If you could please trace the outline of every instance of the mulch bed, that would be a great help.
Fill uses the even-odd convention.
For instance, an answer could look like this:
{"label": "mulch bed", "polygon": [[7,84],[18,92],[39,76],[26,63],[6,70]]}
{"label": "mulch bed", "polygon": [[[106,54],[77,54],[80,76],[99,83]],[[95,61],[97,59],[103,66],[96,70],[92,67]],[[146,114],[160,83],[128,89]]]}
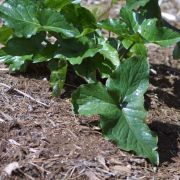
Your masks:
{"label": "mulch bed", "polygon": [[[180,180],[180,70],[180,66],[179,62],[172,59],[172,48],[161,48],[150,44],[149,49],[149,56],[151,67],[150,87],[145,97],[145,105],[148,111],[148,116],[147,121],[153,131],[157,133],[159,138],[158,149],[160,156],[160,167],[154,167],[147,161],[132,154],[120,150],[112,143],[104,139],[99,128],[91,124],[91,122],[97,120],[98,117],[89,118],[85,117],[75,116],[72,110],[69,93],[61,98],[52,98],[47,74],[36,72],[22,74],[10,75],[3,64],[0,64],[0,179],[4,180],[37,179],[75,179],[82,180],[89,179],[93,180],[104,179],[125,179],[129,180],[150,179],[163,179]],[[11,163],[15,166],[14,171],[10,171],[9,175],[5,172]],[[66,87],[67,91],[71,92],[72,88],[67,83]],[[37,101],[47,104],[49,107],[39,103]],[[10,89],[3,85],[10,85]],[[35,100],[30,99],[27,95],[34,98]],[[24,94],[18,92],[23,92]]]}

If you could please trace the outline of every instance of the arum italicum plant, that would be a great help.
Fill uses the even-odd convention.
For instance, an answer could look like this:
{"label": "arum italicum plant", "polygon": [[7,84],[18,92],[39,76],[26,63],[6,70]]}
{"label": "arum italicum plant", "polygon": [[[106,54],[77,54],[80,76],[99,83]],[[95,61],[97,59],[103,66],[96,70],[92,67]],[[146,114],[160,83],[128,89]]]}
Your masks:
{"label": "arum italicum plant", "polygon": [[[53,95],[60,95],[67,77],[68,67],[72,68],[77,75],[83,78],[87,83],[80,86],[72,95],[72,102],[75,113],[87,116],[96,115],[100,116],[100,125],[104,137],[117,144],[122,150],[131,151],[140,156],[149,159],[152,164],[158,165],[159,159],[157,148],[158,137],[149,129],[146,123],[146,112],[144,108],[144,94],[147,90],[149,77],[149,64],[147,60],[147,43],[154,43],[164,47],[170,46],[177,43],[174,52],[174,58],[178,59],[180,55],[179,46],[180,37],[179,30],[175,29],[162,19],[160,9],[157,0],[126,0],[126,6],[120,10],[119,17],[112,19],[108,18],[103,20],[105,12],[101,14],[95,13],[96,18],[91,11],[80,5],[79,1],[65,0],[6,0],[0,6],[0,17],[3,21],[3,25],[0,29],[0,43],[4,46],[0,51],[0,60],[9,66],[11,72],[24,71],[31,65],[38,63],[46,65],[51,70],[50,81],[53,91]],[[101,29],[116,35],[112,37],[103,36]]]}

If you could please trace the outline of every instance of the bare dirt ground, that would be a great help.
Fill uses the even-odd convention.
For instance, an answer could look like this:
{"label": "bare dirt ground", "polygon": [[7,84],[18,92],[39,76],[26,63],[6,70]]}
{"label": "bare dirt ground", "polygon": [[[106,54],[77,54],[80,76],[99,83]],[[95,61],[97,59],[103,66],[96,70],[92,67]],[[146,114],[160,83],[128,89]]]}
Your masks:
{"label": "bare dirt ground", "polygon": [[[73,114],[69,96],[65,94],[62,98],[52,98],[49,83],[46,79],[49,75],[39,72],[35,72],[26,74],[10,75],[3,64],[0,64],[0,180],[41,179],[53,180],[56,179],[73,179],[82,180],[89,179],[93,180],[104,179],[118,179],[137,180],[142,179],[146,180],[151,179],[161,179],[180,180],[180,70],[180,63],[172,59],[172,48],[162,48],[152,45],[149,48],[149,57],[151,65],[150,87],[145,97],[146,100],[145,105],[148,111],[148,116],[147,121],[153,131],[157,133],[159,138],[158,149],[160,156],[160,163],[159,167],[153,167],[149,162],[134,155],[120,150],[113,144],[105,140],[97,127],[90,124],[93,118],[78,117]],[[11,175],[7,175],[4,171],[7,166],[14,161],[17,168]],[[48,107],[42,105],[15,91],[15,88],[50,106]],[[72,88],[67,84],[66,88],[69,92]],[[3,85],[12,86],[10,89]]]}

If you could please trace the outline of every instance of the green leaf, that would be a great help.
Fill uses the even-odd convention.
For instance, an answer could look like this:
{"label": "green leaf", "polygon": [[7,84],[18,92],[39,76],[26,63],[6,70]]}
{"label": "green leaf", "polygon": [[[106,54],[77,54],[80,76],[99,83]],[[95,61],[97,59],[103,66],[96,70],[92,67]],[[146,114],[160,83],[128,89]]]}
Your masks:
{"label": "green leaf", "polygon": [[165,47],[168,46],[172,45],[179,41],[180,41],[180,33],[174,31],[165,27],[162,27],[157,25],[157,19],[146,19],[148,20],[144,20],[142,24],[140,25],[138,29],[138,33],[140,33],[143,38],[147,40],[146,41],[158,44]]}
{"label": "green leaf", "polygon": [[135,57],[137,56],[133,57],[124,61],[114,73],[111,77],[112,78],[108,79],[106,86],[107,86],[109,91],[112,93],[116,100],[118,96],[118,100],[122,103],[131,96],[135,94],[135,96],[142,95],[145,93],[148,87],[148,86],[149,67],[146,58],[147,57]]}
{"label": "green leaf", "polygon": [[143,20],[143,19],[138,13],[132,12],[132,11],[128,9],[123,7],[122,9],[121,7],[120,15],[121,19],[108,19],[98,23],[97,24],[99,28],[102,28],[114,33],[117,34],[120,39],[121,40],[125,38],[127,39],[131,39],[132,38],[131,36],[135,34],[137,32],[139,25]]}
{"label": "green leaf", "polygon": [[54,56],[58,48],[58,44],[57,43],[53,44],[52,44],[48,42],[46,42],[47,44],[43,46],[44,47],[38,50],[40,51],[36,51],[38,52],[34,54],[33,59],[33,63],[37,63],[46,62],[52,59],[53,57],[54,59]]}
{"label": "green leaf", "polygon": [[115,67],[119,66],[120,62],[119,57],[119,55],[116,49],[112,46],[106,41],[102,39],[99,39],[99,44],[103,45],[102,46],[102,47],[99,51],[100,54],[104,56],[104,58],[105,58],[111,62],[109,63],[113,64],[111,65]]}
{"label": "green leaf", "polygon": [[[141,56],[147,57],[147,49],[143,43],[134,43],[135,44],[131,47],[130,51],[132,56],[132,54],[133,54]],[[133,41],[126,39],[125,38],[122,42],[123,45],[127,50],[133,43]]]}
{"label": "green leaf", "polygon": [[110,19],[107,19],[103,21],[97,23],[97,26],[100,28],[102,28],[114,33],[120,36],[121,37],[125,36],[128,32],[129,31],[126,24],[121,20],[119,19],[114,19],[108,18]]}
{"label": "green leaf", "polygon": [[29,37],[37,32],[40,26],[39,22],[37,18],[38,8],[35,2],[27,0],[6,0],[0,7],[0,15],[4,21],[4,23],[6,26],[14,29],[17,36],[21,37],[24,36]]}
{"label": "green leaf", "polygon": [[73,66],[76,72],[80,77],[84,78],[86,82],[91,83],[97,82],[96,75],[97,77],[97,71],[98,71],[101,78],[108,78],[117,67],[109,59],[105,58],[104,57],[104,56],[100,54],[96,54],[95,56],[91,58],[87,58],[83,60],[81,64]]}
{"label": "green leaf", "polygon": [[50,31],[54,32],[61,33],[66,37],[74,37],[80,35],[80,34],[77,28],[76,29],[73,25],[66,21],[65,17],[61,14],[52,10],[48,9],[46,9],[41,11],[39,16],[38,18],[41,25],[42,26],[38,29],[41,30],[46,31]]}
{"label": "green leaf", "polygon": [[17,72],[15,71],[25,72],[27,67],[28,63],[32,61],[32,55],[16,56],[7,55],[2,49],[0,52],[0,62],[2,62],[10,66],[9,67],[9,68],[11,72]]}
{"label": "green leaf", "polygon": [[64,87],[64,84],[66,79],[67,69],[67,65],[66,61],[59,60],[55,59],[52,59],[48,64],[49,69],[51,70],[50,81],[51,85],[53,89],[53,94],[54,96],[58,96],[61,95],[61,92]]}
{"label": "green leaf", "polygon": [[132,34],[138,33],[139,34],[142,36],[142,41],[144,38],[144,43],[155,43],[165,47],[168,46],[172,45],[179,41],[180,41],[180,33],[174,31],[165,27],[160,26],[157,22],[157,19],[144,19],[137,13],[133,12],[126,8],[122,8],[120,13],[122,18],[130,29]]}
{"label": "green leaf", "polygon": [[124,61],[114,73],[111,78],[109,78],[107,82],[106,87],[99,83],[84,85],[80,86],[76,92],[72,96],[72,102],[74,107],[74,111],[83,115],[87,115],[87,116],[99,114],[101,117],[100,125],[105,136],[105,137],[114,142],[122,149],[128,151],[133,151],[137,154],[141,156],[149,159],[153,164],[159,164],[158,153],[156,152],[157,146],[157,139],[152,133],[149,129],[145,122],[146,112],[144,108],[144,98],[143,96],[147,89],[148,85],[148,81],[149,67],[146,59],[141,57],[134,57]]}
{"label": "green leaf", "polygon": [[162,20],[161,14],[161,10],[159,5],[158,0],[150,0],[145,6],[141,7],[139,11],[140,11],[140,14],[144,17],[148,19],[151,18],[157,18],[160,23]]}
{"label": "green leaf", "polygon": [[72,100],[73,106],[74,104],[74,109],[75,113],[80,113],[81,115],[85,115],[87,116],[100,114],[101,115],[105,115],[103,116],[118,114],[119,112],[119,110],[116,105],[113,99],[109,94],[104,86],[100,83],[97,83],[93,84],[81,85],[75,93],[73,93]]}
{"label": "green leaf", "polygon": [[79,31],[77,29],[67,22],[63,15],[55,11],[48,9],[50,10],[45,10],[38,7],[38,5],[35,0],[6,0],[0,7],[0,15],[2,18],[6,26],[14,29],[16,36],[21,37],[30,37],[35,34],[39,31],[51,31],[61,33],[66,36],[69,37],[73,37],[79,35]]}
{"label": "green leaf", "polygon": [[74,0],[44,0],[45,7],[46,7],[57,10],[58,11],[59,11],[65,6],[72,3],[80,3],[80,1]]}
{"label": "green leaf", "polygon": [[32,57],[33,63],[38,63],[48,61],[54,57],[54,55],[58,48],[58,46],[55,42],[55,44],[52,44],[47,41],[46,40],[46,34],[45,32],[41,32],[37,34],[32,36],[31,38],[21,38],[15,37],[9,40],[5,48],[3,49],[7,54],[16,56],[33,55],[33,59]]}
{"label": "green leaf", "polygon": [[141,43],[136,43],[130,50],[130,52],[134,53],[136,55],[147,57],[147,49],[145,45]]}
{"label": "green leaf", "polygon": [[68,60],[71,64],[75,65],[76,64],[81,64],[82,60],[86,58],[95,56],[96,53],[101,49],[101,45],[96,45],[95,42],[92,41],[85,37],[82,37],[78,39],[73,38],[71,39],[60,39],[60,43],[61,45],[56,54],[54,57],[55,58],[63,59]]}
{"label": "green leaf", "polygon": [[61,45],[56,54],[54,57],[54,58],[58,58],[68,60],[71,64],[75,65],[76,64],[81,64],[84,59],[94,57],[97,53],[101,53],[99,54],[103,55],[104,59],[107,59],[108,62],[112,64],[112,68],[114,65],[114,68],[118,66],[120,62],[119,60],[119,56],[117,50],[112,46],[105,40],[101,38],[98,38],[98,43],[96,43],[95,39],[89,38],[84,36],[77,39],[71,38],[73,39],[59,39]]}
{"label": "green leaf", "polygon": [[30,38],[21,38],[15,37],[9,40],[7,43],[6,47],[4,49],[5,52],[10,55],[18,56],[29,55],[37,53],[41,49],[43,48],[42,42],[45,40],[46,34],[45,32],[42,32],[35,35]]}
{"label": "green leaf", "polygon": [[180,59],[180,42],[178,42],[175,47],[173,51],[173,58],[177,60],[178,59]]}
{"label": "green leaf", "polygon": [[132,11],[127,8],[123,7],[120,11],[120,16],[129,28],[130,32],[133,33],[137,32],[139,25],[143,20],[143,18],[137,13]]}
{"label": "green leaf", "polygon": [[81,35],[85,35],[90,33],[94,31],[95,31],[96,27],[96,20],[92,13],[87,9],[83,7],[82,7],[78,4],[70,4],[66,6],[61,10],[61,12],[64,16],[70,25],[72,23],[74,27],[76,27],[81,33]]}
{"label": "green leaf", "polygon": [[5,26],[1,26],[3,27],[0,27],[0,43],[4,45],[6,44],[8,40],[12,37],[13,32],[12,29]]}
{"label": "green leaf", "polygon": [[84,79],[85,79],[85,81],[89,83],[93,83],[97,81],[96,78],[96,68],[97,70],[96,62],[98,61],[93,61],[93,58],[89,58],[85,59],[80,65],[75,65],[74,67],[75,71],[78,75]]}

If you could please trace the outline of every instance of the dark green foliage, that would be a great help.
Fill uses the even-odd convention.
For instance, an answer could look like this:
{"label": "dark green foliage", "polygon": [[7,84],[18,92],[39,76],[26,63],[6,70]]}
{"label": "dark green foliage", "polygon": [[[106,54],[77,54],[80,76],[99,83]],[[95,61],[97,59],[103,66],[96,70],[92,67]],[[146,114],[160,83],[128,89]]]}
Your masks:
{"label": "dark green foliage", "polygon": [[[149,159],[152,164],[156,165],[160,162],[157,151],[157,137],[150,130],[146,124],[146,112],[144,108],[144,94],[148,88],[149,68],[147,57],[147,49],[145,45],[148,43],[155,43],[162,46],[169,46],[177,43],[174,52],[174,58],[179,59],[179,49],[180,34],[171,27],[163,26],[164,22],[161,16],[159,5],[157,0],[127,0],[127,5],[121,9],[119,17],[115,19],[108,19],[98,22],[91,11],[80,5],[78,1],[68,0],[6,0],[0,7],[0,16],[3,20],[3,25],[0,29],[0,43],[4,45],[0,52],[0,60],[7,64],[12,72],[20,71],[24,72],[29,64],[44,63],[51,70],[50,81],[53,91],[53,95],[58,96],[60,95],[65,83],[69,66],[73,68],[77,75],[83,78],[88,83],[79,87],[72,95],[72,101],[75,113],[88,116],[93,115],[100,115],[100,125],[103,135],[108,139],[116,143],[121,149],[134,152],[138,155]],[[101,29],[108,30],[109,34],[114,33],[116,38],[108,37],[103,36]],[[99,12],[99,6],[94,8]]]}

